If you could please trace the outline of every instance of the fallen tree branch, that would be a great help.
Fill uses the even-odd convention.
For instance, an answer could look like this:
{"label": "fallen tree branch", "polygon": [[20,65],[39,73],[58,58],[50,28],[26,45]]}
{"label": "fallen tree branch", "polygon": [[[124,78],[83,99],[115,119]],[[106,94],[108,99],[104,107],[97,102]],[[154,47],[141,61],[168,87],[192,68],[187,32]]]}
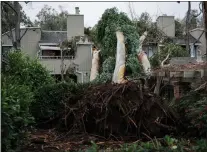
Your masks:
{"label": "fallen tree branch", "polygon": [[205,82],[205,83],[201,85],[196,89],[193,91],[198,91],[203,89],[207,86],[207,82]]}
{"label": "fallen tree branch", "polygon": [[176,130],[176,128],[174,127],[163,124],[162,124],[157,121],[153,122],[158,126],[169,130]]}

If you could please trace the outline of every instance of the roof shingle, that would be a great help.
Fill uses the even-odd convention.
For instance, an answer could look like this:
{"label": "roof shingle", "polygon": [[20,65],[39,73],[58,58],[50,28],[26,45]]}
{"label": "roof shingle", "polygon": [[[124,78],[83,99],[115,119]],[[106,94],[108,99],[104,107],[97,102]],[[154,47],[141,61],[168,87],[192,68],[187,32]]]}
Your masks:
{"label": "roof shingle", "polygon": [[41,34],[41,38],[40,43],[59,43],[63,41],[67,40],[67,31],[42,31]]}

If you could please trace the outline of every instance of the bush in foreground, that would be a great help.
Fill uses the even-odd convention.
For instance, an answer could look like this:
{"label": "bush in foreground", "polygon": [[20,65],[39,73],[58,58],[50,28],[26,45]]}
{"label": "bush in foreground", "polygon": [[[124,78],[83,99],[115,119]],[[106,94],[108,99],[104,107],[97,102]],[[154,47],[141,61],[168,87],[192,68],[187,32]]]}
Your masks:
{"label": "bush in foreground", "polygon": [[11,76],[6,76],[2,75],[2,88],[1,92],[2,110],[2,131],[1,129],[2,137],[2,150],[4,151],[8,151],[12,149],[15,149],[21,142],[24,137],[25,129],[29,124],[33,122],[33,119],[29,112],[29,106],[31,103],[33,99],[33,94],[28,86],[20,84],[17,80],[14,79],[17,77]]}
{"label": "bush in foreground", "polygon": [[181,118],[183,121],[185,128],[188,132],[188,134],[193,135],[195,134],[201,136],[207,137],[207,89],[206,91],[207,86],[207,84],[204,88],[198,91],[192,91],[188,94],[182,98],[178,105],[176,105],[176,107],[178,110],[178,111],[182,117]]}
{"label": "bush in foreground", "polygon": [[13,52],[8,54],[8,64],[2,72],[2,88],[1,92],[2,102],[2,132],[1,130],[2,136],[2,145],[3,151],[10,151],[12,150],[17,151],[17,146],[23,142],[24,137],[26,128],[33,123],[33,118],[29,111],[30,104],[34,101],[34,95],[36,90],[41,86],[52,83],[54,82],[52,78],[47,71],[37,60],[33,60],[19,52]]}
{"label": "bush in foreground", "polygon": [[180,139],[176,139],[171,137],[167,135],[163,138],[157,139],[151,139],[150,141],[146,142],[138,141],[134,143],[128,143],[130,144],[125,143],[121,145],[119,143],[119,146],[117,148],[111,147],[110,146],[105,149],[105,146],[103,147],[99,145],[98,145],[92,141],[91,142],[91,147],[90,147],[85,151],[88,152],[96,152],[104,149],[107,151],[126,152],[155,152],[153,151],[160,152],[182,152],[186,151],[193,152],[203,152],[207,151],[207,140],[205,139],[194,140]]}
{"label": "bush in foreground", "polygon": [[78,85],[72,82],[71,83],[59,82],[61,83],[53,84],[49,84],[42,87],[38,89],[35,95],[35,102],[32,103],[31,108],[32,115],[35,117],[36,121],[41,122],[45,120],[49,120],[54,118],[58,116],[60,113],[64,112],[65,99],[71,100],[78,95]]}

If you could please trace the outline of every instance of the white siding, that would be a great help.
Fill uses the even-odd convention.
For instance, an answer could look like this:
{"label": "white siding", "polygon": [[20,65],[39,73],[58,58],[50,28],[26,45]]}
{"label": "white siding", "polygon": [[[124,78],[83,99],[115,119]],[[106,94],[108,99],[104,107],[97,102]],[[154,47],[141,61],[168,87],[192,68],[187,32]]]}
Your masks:
{"label": "white siding", "polygon": [[72,38],[70,37],[79,36],[84,36],[84,16],[82,15],[69,15],[67,19],[67,38],[70,39]]}
{"label": "white siding", "polygon": [[157,23],[157,27],[164,32],[167,36],[171,37],[175,37],[175,23],[174,16],[160,16],[159,18],[158,16]]}

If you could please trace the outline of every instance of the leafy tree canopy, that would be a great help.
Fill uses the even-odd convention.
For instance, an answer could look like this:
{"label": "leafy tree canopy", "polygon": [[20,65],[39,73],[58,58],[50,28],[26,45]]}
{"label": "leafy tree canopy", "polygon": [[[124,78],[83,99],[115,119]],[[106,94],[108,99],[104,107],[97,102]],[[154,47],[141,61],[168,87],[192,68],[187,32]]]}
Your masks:
{"label": "leafy tree canopy", "polygon": [[95,29],[95,37],[96,41],[102,49],[101,54],[104,60],[108,57],[110,56],[115,57],[116,51],[117,40],[116,39],[116,32],[117,30],[121,30],[124,34],[125,38],[125,42],[127,47],[127,52],[130,53],[135,52],[138,47],[138,40],[139,38],[138,33],[134,32],[136,31],[136,28],[126,14],[122,12],[118,12],[118,9],[114,7],[115,8],[112,8],[105,10]]}
{"label": "leafy tree canopy", "polygon": [[167,57],[168,53],[170,54],[169,57],[169,59],[173,57],[185,57],[189,56],[189,54],[187,50],[178,45],[171,43],[166,43],[162,46],[164,47],[161,47],[159,53],[157,52],[150,58],[150,62],[152,66],[152,67],[156,67],[160,66],[161,61],[162,61]]}
{"label": "leafy tree canopy", "polygon": [[176,19],[175,22],[175,37],[183,37],[184,27],[184,23],[183,25],[179,19]]}
{"label": "leafy tree canopy", "polygon": [[[6,1],[8,2],[2,2],[1,9],[2,15],[1,13],[2,23],[2,33],[4,33],[10,30],[11,27],[11,29],[15,28],[15,19],[16,15],[14,10],[12,9],[16,9],[14,7],[14,2],[10,1]],[[23,26],[29,26],[27,27],[33,26],[33,24],[30,19],[25,13],[23,10],[21,4],[20,7],[20,23],[23,24],[25,25]]]}
{"label": "leafy tree canopy", "polygon": [[51,7],[47,5],[44,5],[44,6],[41,10],[37,15],[38,20],[35,20],[35,25],[38,26],[42,26],[40,27],[44,30],[55,30],[62,31],[67,30],[67,15],[69,14],[68,11],[63,11],[62,9],[60,13],[59,13],[54,9]]}

